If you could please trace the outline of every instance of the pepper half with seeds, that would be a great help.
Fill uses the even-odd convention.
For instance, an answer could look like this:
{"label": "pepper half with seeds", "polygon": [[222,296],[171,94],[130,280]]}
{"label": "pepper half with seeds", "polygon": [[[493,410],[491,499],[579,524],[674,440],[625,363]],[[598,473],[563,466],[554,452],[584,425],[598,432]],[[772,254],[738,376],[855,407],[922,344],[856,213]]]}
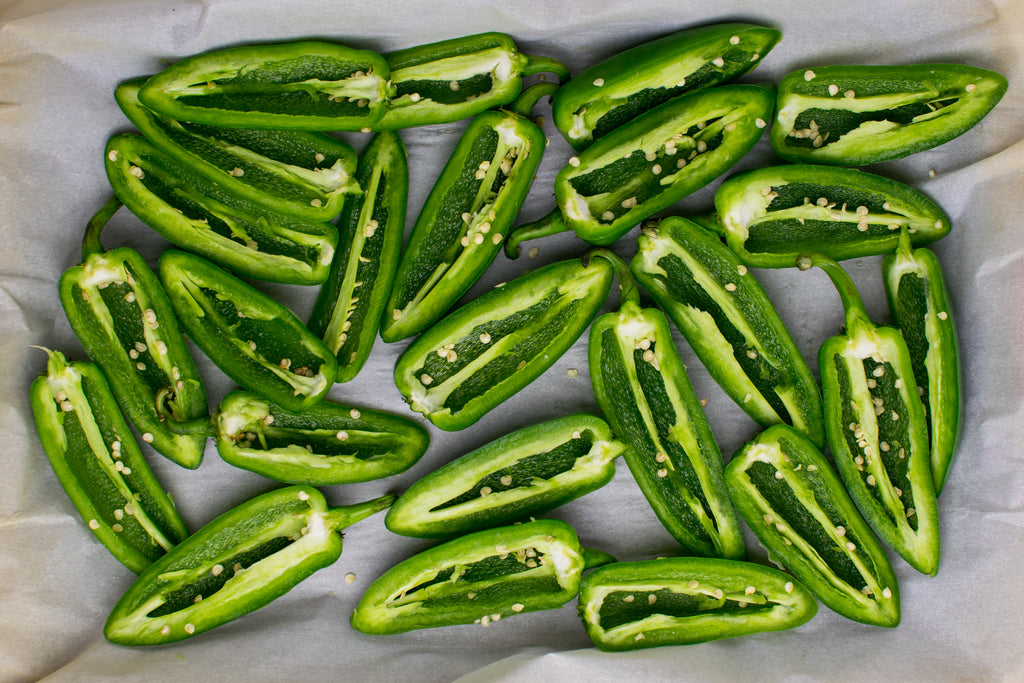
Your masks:
{"label": "pepper half with seeds", "polygon": [[92,363],[68,362],[60,352],[48,351],[47,373],[36,379],[30,389],[31,403],[40,440],[59,481],[80,514],[94,534],[115,557],[133,572],[140,572],[188,536],[188,531],[169,497],[154,477],[116,403],[109,384],[101,371]]}
{"label": "pepper half with seeds", "polygon": [[970,66],[954,64],[921,64],[894,66],[828,66],[792,72],[781,79],[777,97],[777,114],[770,133],[770,142],[775,152],[783,159],[843,166],[860,166],[898,158],[942,144],[964,133],[981,120],[999,101],[1007,89],[1007,79],[1000,74]]}
{"label": "pepper half with seeds", "polygon": [[900,604],[897,580],[885,551],[861,516],[828,461],[806,437],[788,425],[776,425],[764,431],[735,454],[726,468],[726,479],[732,499],[741,516],[768,551],[770,558],[790,571],[830,609],[854,621],[886,627],[896,627],[900,621]]}
{"label": "pepper half with seeds", "polygon": [[280,489],[258,496],[217,517],[143,572],[116,604],[103,629],[109,642],[130,646],[155,645],[179,641],[222,625],[269,604],[315,572],[336,562],[342,553],[342,529],[388,507],[395,499],[390,495],[354,505],[329,508],[322,494],[314,488],[297,486]]}
{"label": "pepper half with seeds", "polygon": [[915,246],[939,240],[951,230],[951,221],[939,207],[918,191],[894,180],[852,169],[805,165],[787,165],[752,170],[727,179],[716,192],[715,204],[726,242],[747,266],[769,268],[792,267],[797,257],[805,253],[820,253],[836,260],[893,253],[897,245],[901,228],[907,227]]}

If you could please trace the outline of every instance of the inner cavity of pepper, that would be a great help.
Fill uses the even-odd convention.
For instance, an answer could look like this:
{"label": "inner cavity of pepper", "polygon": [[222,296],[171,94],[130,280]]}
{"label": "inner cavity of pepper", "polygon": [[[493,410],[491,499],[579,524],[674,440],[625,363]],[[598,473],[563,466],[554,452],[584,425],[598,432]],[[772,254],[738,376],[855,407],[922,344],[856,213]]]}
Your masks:
{"label": "inner cavity of pepper", "polygon": [[[886,109],[871,111],[854,111],[843,107],[843,99],[854,99],[858,94],[856,90],[832,84],[836,93],[831,95],[837,99],[836,108],[815,107],[801,111],[795,119],[792,130],[787,133],[787,145],[791,147],[814,149],[824,147],[835,142],[848,133],[869,122],[887,122],[901,126],[906,126],[924,119],[933,117],[944,108],[956,103],[960,98],[937,98]],[[851,98],[848,93],[854,93]]]}
{"label": "inner cavity of pepper", "polygon": [[[778,604],[771,601],[769,597],[758,591],[752,593],[740,592],[728,592],[711,584],[703,583],[695,579],[696,588],[668,587],[652,590],[630,590],[626,585],[620,590],[613,590],[605,596],[598,611],[600,627],[606,631],[643,620],[653,615],[661,615],[682,620],[691,617],[705,617],[711,615],[751,616],[774,609]],[[657,583],[656,579],[645,583]]]}

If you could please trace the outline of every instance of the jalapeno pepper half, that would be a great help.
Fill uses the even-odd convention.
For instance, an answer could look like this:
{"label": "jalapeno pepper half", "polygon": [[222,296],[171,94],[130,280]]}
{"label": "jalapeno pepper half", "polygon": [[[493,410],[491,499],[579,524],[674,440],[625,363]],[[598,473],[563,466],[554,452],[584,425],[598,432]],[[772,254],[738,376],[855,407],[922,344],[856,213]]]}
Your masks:
{"label": "jalapeno pepper half", "polygon": [[103,228],[122,204],[116,197],[106,203],[90,221],[83,240],[82,264],[69,269],[62,274],[59,284],[60,299],[71,327],[90,357],[104,372],[124,413],[153,448],[177,464],[193,469],[200,466],[209,430],[209,420],[205,388],[182,336],[170,302],[159,280],[139,253],[127,247],[104,251],[99,238]]}
{"label": "jalapeno pepper half", "polygon": [[290,410],[303,411],[319,401],[332,387],[337,368],[335,356],[285,307],[228,273],[198,256],[172,249],[164,252],[159,261],[158,272],[173,306],[190,338],[222,371],[242,386]]}
{"label": "jalapeno pepper half", "polygon": [[130,570],[139,573],[189,534],[169,497],[154,477],[116,403],[107,380],[99,369],[91,363],[68,362],[60,352],[48,351],[47,374],[35,380],[30,388],[31,403],[40,440],[59,481],[87,525],[108,550]]}
{"label": "jalapeno pepper half", "polygon": [[969,130],[997,104],[1007,89],[1007,79],[1000,74],[969,66],[953,64],[920,64],[895,66],[828,66],[796,71],[785,76],[779,84],[776,120],[770,132],[770,141],[775,152],[784,159],[845,166],[859,166],[898,158],[942,144]]}
{"label": "jalapeno pepper half", "polygon": [[668,217],[655,226],[645,226],[638,240],[638,252],[629,265],[633,274],[674,322],[711,375],[731,398],[760,425],[765,427],[781,422],[795,425],[820,447],[824,446],[824,430],[820,394],[817,382],[773,305],[753,275],[715,235],[694,223],[682,218]]}
{"label": "jalapeno pepper half", "polygon": [[390,495],[354,505],[331,508],[317,489],[297,486],[279,489],[259,496],[219,516],[176,547],[141,574],[114,607],[104,627],[104,634],[110,642],[123,645],[156,645],[179,641],[220,626],[269,604],[316,571],[337,561],[342,551],[342,529],[388,507],[394,498]]}
{"label": "jalapeno pepper half", "polygon": [[605,485],[614,477],[616,459],[626,447],[623,443],[614,439],[608,426],[603,420],[590,415],[578,414],[552,420],[505,435],[451,462],[414,483],[388,512],[385,523],[392,532],[409,536],[430,538],[450,536],[512,521],[548,511]]}
{"label": "jalapeno pepper half", "polygon": [[817,255],[801,257],[799,267],[804,270],[816,265],[827,273],[840,294],[845,311],[845,333],[826,340],[819,350],[820,375],[822,384],[826,434],[835,464],[853,500],[877,535],[918,571],[935,576],[938,570],[940,551],[938,510],[930,466],[928,428],[907,345],[898,329],[873,325],[853,283],[846,272],[832,260]]}
{"label": "jalapeno pepper half", "polygon": [[726,241],[746,265],[769,268],[790,267],[802,253],[820,253],[836,260],[891,253],[895,250],[901,228],[907,226],[915,245],[923,245],[937,240],[950,232],[951,224],[945,213],[927,197],[910,187],[893,180],[852,169],[805,165],[788,165],[748,171],[726,180],[715,194],[715,204]]}
{"label": "jalapeno pepper half", "polygon": [[554,123],[574,149],[581,150],[597,139],[655,106],[690,92],[727,82],[753,69],[782,37],[778,30],[748,24],[728,23],[687,29],[632,47],[582,71],[562,86],[554,98],[552,108]]}
{"label": "jalapeno pepper half", "polygon": [[908,234],[903,232],[895,254],[886,257],[883,263],[884,284],[892,318],[907,343],[917,386],[923,402],[929,427],[931,472],[937,495],[942,489],[958,445],[963,408],[960,396],[961,370],[959,361],[957,335],[951,308],[951,301],[937,256],[929,248],[913,249]]}

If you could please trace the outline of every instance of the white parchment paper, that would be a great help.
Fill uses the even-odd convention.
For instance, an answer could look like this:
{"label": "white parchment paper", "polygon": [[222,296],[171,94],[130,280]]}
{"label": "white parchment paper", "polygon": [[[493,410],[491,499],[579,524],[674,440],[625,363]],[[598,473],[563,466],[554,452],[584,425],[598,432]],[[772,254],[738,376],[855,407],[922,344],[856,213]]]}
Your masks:
{"label": "white parchment paper", "polygon": [[[1024,675],[1019,579],[1024,550],[1024,343],[1024,248],[1021,241],[1024,200],[1024,9],[1020,0],[684,2],[670,0],[517,2],[191,0],[138,2],[0,0],[0,523],[0,680],[55,680],[504,680],[1022,680]],[[344,556],[269,607],[188,642],[143,650],[112,646],[102,638],[102,622],[134,577],[93,538],[56,481],[36,438],[26,390],[46,364],[37,344],[84,358],[56,299],[59,273],[77,262],[84,223],[109,195],[101,154],[107,137],[130,127],[112,100],[114,85],[195,52],[242,43],[318,37],[383,51],[486,30],[511,32],[526,52],[559,57],[576,72],[620,49],[689,26],[729,20],[763,23],[781,28],[784,38],[747,82],[775,81],[790,70],[830,63],[961,62],[998,70],[1010,78],[1010,90],[996,109],[974,130],[945,146],[870,169],[912,184],[939,202],[954,221],[953,233],[935,245],[952,289],[961,336],[966,408],[961,451],[940,501],[944,558],[937,578],[922,576],[894,557],[903,597],[903,623],[894,631],[856,624],[826,610],[798,630],[698,645],[607,656],[590,647],[573,605],[489,625],[437,629],[383,638],[359,635],[347,620],[364,589],[385,569],[428,544],[388,533],[379,514],[347,530]],[[505,432],[573,411],[595,411],[582,340],[538,381],[472,427],[454,435],[431,428],[432,448],[409,472],[386,480],[325,490],[331,503],[344,504],[403,489],[423,474]],[[550,514],[574,524],[585,543],[631,561],[680,551],[647,506],[623,464],[613,483]],[[149,450],[151,464],[193,530],[274,483],[222,463],[211,444],[201,469],[187,472]],[[821,272],[757,271],[812,366],[819,343],[837,331],[843,317],[837,296]],[[458,124],[403,132],[412,167],[409,226],[463,128]],[[404,344],[378,344],[359,379],[333,389],[332,399],[409,415],[392,383],[391,369]],[[679,346],[726,458],[757,432],[755,425],[716,388],[680,338]],[[564,234],[539,243],[536,258],[498,259],[471,296],[538,265],[581,253],[583,244]],[[552,179],[571,153],[548,119],[549,148],[521,219],[537,218],[552,206]],[[123,209],[104,233],[105,246],[132,245],[153,262],[167,244]],[[846,262],[876,320],[886,320],[878,257]],[[316,289],[264,286],[305,318]],[[196,351],[213,404],[232,384]],[[679,204],[670,214],[709,209],[714,185]],[[765,141],[738,168],[774,162]],[[614,247],[625,257],[633,254],[634,233]],[[366,136],[342,136],[360,149]],[[764,554],[750,537],[751,556]]]}

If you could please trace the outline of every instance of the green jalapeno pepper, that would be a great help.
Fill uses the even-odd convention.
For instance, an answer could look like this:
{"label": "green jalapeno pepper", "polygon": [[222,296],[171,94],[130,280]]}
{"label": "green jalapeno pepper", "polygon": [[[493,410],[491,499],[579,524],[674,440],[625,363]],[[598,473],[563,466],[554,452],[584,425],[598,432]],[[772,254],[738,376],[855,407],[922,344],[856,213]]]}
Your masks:
{"label": "green jalapeno pepper", "polygon": [[930,466],[928,428],[907,345],[897,328],[874,326],[850,277],[837,263],[823,256],[802,256],[798,264],[803,271],[815,265],[825,271],[840,294],[845,311],[845,333],[826,340],[818,351],[823,396],[826,436],[838,470],[852,498],[877,535],[918,571],[935,576],[938,570],[940,551],[938,510]]}
{"label": "green jalapeno pepper", "polygon": [[917,386],[923,402],[930,435],[930,466],[937,495],[942,489],[958,445],[963,408],[960,396],[961,373],[956,329],[951,310],[951,301],[938,259],[932,250],[913,249],[908,235],[904,230],[895,254],[886,257],[883,262],[884,283],[892,319],[907,343]]}
{"label": "green jalapeno pepper", "polygon": [[528,273],[477,298],[451,313],[414,340],[399,357],[394,372],[396,385],[412,409],[423,414],[439,428],[453,432],[467,427],[541,375],[576,341],[596,315],[608,294],[612,279],[612,268],[605,260],[584,258],[554,263]]}
{"label": "green jalapeno pepper", "polygon": [[164,252],[159,261],[158,272],[179,319],[191,339],[222,371],[242,386],[289,410],[302,411],[312,406],[331,389],[337,368],[336,357],[288,309],[230,274],[198,256],[172,249]]}
{"label": "green jalapeno pepper", "polygon": [[90,219],[83,241],[81,265],[70,268],[62,274],[59,284],[60,299],[71,327],[89,356],[104,372],[124,413],[153,448],[177,464],[193,469],[201,464],[209,428],[207,400],[204,385],[181,334],[170,302],[158,278],[138,252],[125,246],[105,252],[99,239],[104,226],[122,204],[115,196]]}
{"label": "green jalapeno pepper", "polygon": [[605,485],[614,477],[616,460],[626,446],[613,438],[607,424],[599,418],[583,414],[577,414],[534,425],[503,436],[451,462],[414,483],[388,512],[385,523],[393,533],[426,538],[451,536],[546,512]]}
{"label": "green jalapeno pepper", "polygon": [[776,120],[770,132],[770,142],[775,152],[784,159],[844,166],[860,166],[898,158],[942,144],[968,131],[995,106],[1007,89],[1007,79],[1000,74],[970,66],[951,64],[920,64],[895,66],[830,66],[796,71],[785,76],[779,84]]}
{"label": "green jalapeno pepper", "polygon": [[557,87],[552,84],[538,84],[526,90],[509,109],[485,112],[474,119],[465,131],[422,208],[401,257],[381,329],[381,338],[388,343],[417,334],[438,319],[468,291],[496,256],[529,191],[545,147],[545,133],[525,116],[537,99]]}
{"label": "green jalapeno pepper", "polygon": [[775,425],[765,430],[733,456],[726,469],[726,479],[732,499],[741,516],[768,551],[770,558],[790,571],[831,610],[854,621],[886,627],[896,627],[900,621],[900,604],[897,580],[885,551],[861,516],[828,461],[804,435],[787,425]]}
{"label": "green jalapeno pepper", "polygon": [[748,266],[771,268],[790,267],[802,253],[820,253],[836,260],[892,253],[898,241],[900,228],[907,226],[915,245],[924,245],[947,235],[952,225],[945,213],[927,197],[910,187],[890,179],[852,169],[805,165],[788,165],[748,171],[726,180],[715,194],[715,204],[726,242]]}
{"label": "green jalapeno pepper", "polygon": [[47,373],[36,379],[30,389],[31,403],[40,440],[59,481],[87,525],[108,550],[131,571],[140,572],[186,537],[188,532],[171,500],[154,477],[116,403],[109,384],[101,371],[92,363],[68,362],[60,352],[48,351]]}
{"label": "green jalapeno pepper", "polygon": [[394,129],[453,122],[472,117],[488,109],[507,104],[520,94],[524,77],[543,72],[555,73],[561,82],[569,78],[568,69],[555,59],[522,54],[511,37],[503,33],[489,32],[451,39],[404,49],[385,55],[395,93],[389,100],[383,117],[372,126],[376,130]]}
{"label": "green jalapeno pepper", "polygon": [[763,632],[794,628],[810,620],[817,612],[818,605],[814,597],[802,584],[780,571],[753,563],[713,558],[661,558],[652,560],[608,564],[586,575],[581,582],[579,612],[591,640],[603,651],[625,651],[669,645],[684,645]]}
{"label": "green jalapeno pepper", "polygon": [[632,47],[584,70],[563,85],[552,102],[553,121],[565,138],[577,151],[648,110],[662,103],[690,92],[724,83],[752,70],[782,37],[780,31],[750,24],[728,23],[687,29]]}
{"label": "green jalapeno pepper", "polygon": [[104,634],[110,642],[123,645],[156,645],[179,641],[220,626],[269,604],[318,570],[336,562],[342,553],[342,529],[388,507],[394,499],[389,495],[359,504],[331,508],[315,488],[294,486],[271,491],[242,504],[214,519],[144,571],[116,604],[105,624]]}
{"label": "green jalapeno pepper", "polygon": [[685,219],[670,216],[656,226],[646,226],[638,239],[638,251],[630,265],[632,273],[673,321],[710,374],[730,397],[760,425],[766,427],[780,422],[794,425],[821,447],[825,444],[820,393],[817,382],[773,305],[755,278],[733,253],[711,232]]}
{"label": "green jalapeno pepper", "polygon": [[224,460],[233,465],[284,483],[321,486],[363,482],[382,478],[404,471],[417,462],[427,449],[429,438],[425,430],[413,421],[378,411],[354,408],[324,400],[300,413],[287,410],[255,394],[236,390],[223,398],[215,417],[217,451]]}
{"label": "green jalapeno pepper", "polygon": [[393,92],[387,63],[381,55],[326,42],[306,41],[284,44],[227,48],[199,54],[183,59],[149,78],[139,92],[139,99],[148,107],[174,119],[215,126],[257,129],[292,129],[322,131],[362,130],[380,119]]}
{"label": "green jalapeno pepper", "polygon": [[122,111],[147,139],[184,166],[236,195],[272,210],[314,221],[327,221],[338,214],[345,195],[359,192],[359,186],[353,177],[356,167],[356,153],[349,144],[328,135],[304,131],[233,129],[179,121],[159,114],[141,104],[137,94],[145,79],[135,79],[120,84],[115,91],[115,98]]}
{"label": "green jalapeno pepper", "polygon": [[723,482],[724,461],[673,341],[666,317],[657,309],[641,309],[638,291],[625,263],[611,252],[597,252],[613,263],[618,273],[622,303],[619,310],[600,316],[590,329],[588,360],[595,395],[614,432],[628,444],[624,457],[633,476],[662,524],[679,543],[698,555],[740,558],[745,552],[742,529]]}
{"label": "green jalapeno pepper", "polygon": [[362,195],[350,197],[339,220],[340,232],[339,248],[335,254],[328,279],[321,287],[308,322],[309,330],[321,338],[338,358],[337,382],[345,382],[354,378],[365,363],[375,341],[397,269],[405,223],[408,192],[408,167],[404,145],[397,132],[383,132],[372,138],[363,153],[356,176],[364,191]]}
{"label": "green jalapeno pepper", "polygon": [[338,238],[336,227],[329,223],[309,221],[266,210],[251,202],[234,197],[220,187],[175,161],[139,135],[126,134],[112,137],[106,147],[106,170],[111,186],[128,209],[174,245],[203,255],[247,276],[270,281],[297,284],[317,284],[326,280]]}

